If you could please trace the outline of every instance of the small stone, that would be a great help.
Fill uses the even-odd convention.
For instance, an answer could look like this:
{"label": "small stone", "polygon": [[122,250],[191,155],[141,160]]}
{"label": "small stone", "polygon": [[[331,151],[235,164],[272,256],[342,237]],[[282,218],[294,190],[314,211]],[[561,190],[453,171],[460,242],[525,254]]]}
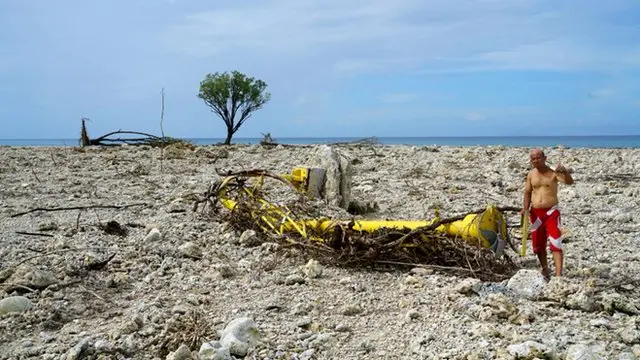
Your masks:
{"label": "small stone", "polygon": [[144,240],[146,242],[154,242],[162,240],[162,235],[159,229],[157,228],[152,228],[146,236]]}
{"label": "small stone", "polygon": [[102,339],[95,341],[94,346],[95,350],[99,353],[104,352],[108,352],[112,351],[113,347],[111,343],[106,340]]}
{"label": "small stone", "polygon": [[231,266],[227,264],[216,264],[214,267],[217,273],[217,277],[223,279],[225,279],[233,277],[235,273]]}
{"label": "small stone", "polygon": [[434,272],[434,270],[429,268],[420,267],[416,267],[411,269],[411,273],[418,276],[425,276],[432,275]]}
{"label": "small stone", "polygon": [[177,305],[175,305],[172,309],[172,313],[177,314],[187,314],[189,311],[190,310],[188,306],[187,305],[179,304]]}
{"label": "small stone", "polygon": [[479,279],[473,278],[467,278],[458,283],[455,289],[456,292],[463,294],[475,293],[479,293],[482,283]]}
{"label": "small stone", "polygon": [[621,213],[623,214],[619,214],[613,217],[613,221],[618,223],[621,224],[629,223],[633,221],[633,216],[629,213]]}
{"label": "small stone", "polygon": [[610,321],[605,318],[598,318],[590,321],[590,325],[596,327],[610,328]]}
{"label": "small stone", "polygon": [[630,352],[623,352],[618,355],[618,360],[638,360],[638,358],[634,353]]}
{"label": "small stone", "polygon": [[305,280],[301,275],[297,274],[293,274],[286,277],[285,282],[286,285],[303,284],[305,283]]}
{"label": "small stone", "polygon": [[64,359],[67,360],[79,360],[84,351],[86,350],[89,344],[89,338],[85,337],[66,353]]}
{"label": "small stone", "polygon": [[296,326],[298,327],[302,327],[303,328],[308,326],[311,325],[312,321],[313,320],[309,317],[304,317],[302,318],[296,322]]}
{"label": "small stone", "polygon": [[32,304],[31,300],[26,297],[22,296],[12,296],[0,300],[0,314],[16,313],[20,313],[25,311],[31,308]]}
{"label": "small stone", "polygon": [[173,352],[168,355],[167,354],[166,360],[192,360],[193,358],[191,354],[190,350],[185,344],[181,344],[179,348],[174,352]]}
{"label": "small stone", "polygon": [[179,250],[182,255],[189,258],[196,259],[202,259],[203,255],[203,253],[199,246],[192,242],[186,242],[179,247]]}
{"label": "small stone", "polygon": [[575,345],[571,345],[567,350],[565,356],[565,360],[598,360],[603,358],[593,353],[589,347],[585,345],[581,344],[577,344]]}
{"label": "small stone", "polygon": [[231,354],[243,357],[255,346],[258,340],[259,332],[256,323],[250,317],[243,317],[232,320],[221,333],[220,341],[221,345],[228,348]]}
{"label": "small stone", "polygon": [[512,344],[507,347],[507,351],[510,355],[514,356],[519,359],[521,358],[525,359],[542,358],[550,358],[554,355],[552,350],[547,346],[543,344],[532,341],[528,341],[518,344]]}
{"label": "small stone", "polygon": [[582,310],[588,312],[590,312],[598,310],[598,306],[590,295],[584,291],[579,291],[579,292],[572,294],[568,296],[566,302],[566,306],[571,309]]}
{"label": "small stone", "polygon": [[635,326],[631,325],[619,330],[619,332],[618,332],[623,343],[630,345],[640,344],[640,330],[638,330]]}
{"label": "small stone", "polygon": [[313,355],[315,351],[314,349],[310,349],[306,350],[298,356],[298,359],[301,360],[308,360],[312,359]]}
{"label": "small stone", "polygon": [[640,312],[636,306],[629,299],[622,295],[616,293],[614,294],[609,294],[603,297],[601,301],[605,311],[612,314],[616,311],[631,315],[638,315]]}
{"label": "small stone", "polygon": [[412,275],[410,275],[405,278],[404,283],[408,285],[414,285],[419,283],[419,279],[416,277]]}
{"label": "small stone", "polygon": [[261,244],[261,242],[257,235],[255,231],[250,229],[251,230],[246,230],[242,233],[240,237],[239,242],[242,246],[248,247],[252,247],[257,246]]}
{"label": "small stone", "polygon": [[320,277],[322,275],[323,269],[315,259],[310,259],[303,269],[303,271],[307,277],[311,279]]}
{"label": "small stone", "polygon": [[217,341],[210,342],[206,342],[202,344],[198,354],[200,360],[232,360],[232,358],[229,349],[223,346]]}
{"label": "small stone", "polygon": [[544,278],[540,272],[536,270],[523,269],[518,271],[515,275],[508,280],[506,287],[517,295],[530,300],[536,300],[541,295],[545,288],[546,282]]}
{"label": "small stone", "polygon": [[26,286],[31,287],[37,289],[43,289],[49,286],[57,283],[58,281],[53,273],[49,271],[39,270],[35,270],[30,272],[25,275]]}
{"label": "small stone", "polygon": [[348,305],[343,308],[342,310],[342,314],[346,316],[353,316],[359,314],[363,312],[363,310],[360,306],[356,304],[351,304],[353,305]]}
{"label": "small stone", "polygon": [[168,213],[181,213],[186,212],[188,205],[186,200],[182,198],[177,198],[170,203],[167,210]]}

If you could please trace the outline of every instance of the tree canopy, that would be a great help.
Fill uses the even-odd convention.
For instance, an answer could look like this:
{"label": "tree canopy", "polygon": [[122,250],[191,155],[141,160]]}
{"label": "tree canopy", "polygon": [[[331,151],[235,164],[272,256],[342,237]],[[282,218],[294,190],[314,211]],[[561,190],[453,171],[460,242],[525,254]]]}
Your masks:
{"label": "tree canopy", "polygon": [[271,94],[266,91],[267,85],[264,81],[250,77],[238,71],[218,73],[207,74],[201,82],[198,97],[202,99],[211,109],[216,114],[224,121],[227,128],[227,136],[224,144],[229,145],[232,137],[247,119],[251,117],[252,113],[262,108],[271,99]]}

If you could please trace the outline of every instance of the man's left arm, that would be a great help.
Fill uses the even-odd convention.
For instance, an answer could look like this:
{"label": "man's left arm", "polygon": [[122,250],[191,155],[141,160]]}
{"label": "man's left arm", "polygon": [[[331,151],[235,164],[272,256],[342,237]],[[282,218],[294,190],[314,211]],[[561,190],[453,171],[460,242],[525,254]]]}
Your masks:
{"label": "man's left arm", "polygon": [[558,166],[555,171],[557,179],[564,183],[568,185],[572,185],[574,182],[574,180],[571,175],[569,171],[562,165],[558,165]]}

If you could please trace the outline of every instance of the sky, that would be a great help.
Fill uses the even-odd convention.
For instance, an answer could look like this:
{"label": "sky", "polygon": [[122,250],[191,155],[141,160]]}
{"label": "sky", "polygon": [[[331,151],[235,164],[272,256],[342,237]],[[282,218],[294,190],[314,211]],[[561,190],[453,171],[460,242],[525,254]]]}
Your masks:
{"label": "sky", "polygon": [[[295,137],[603,135],[640,134],[640,1],[634,0],[275,0],[248,1],[192,0],[4,0],[0,1],[0,139],[78,138],[82,117],[87,118],[90,137],[121,129],[186,138],[220,138],[226,135],[224,123],[197,97],[200,81],[209,73],[237,70],[266,82],[272,99],[240,128],[234,137],[259,137],[268,131],[274,138]],[[165,95],[163,130],[160,126],[163,87]]]}

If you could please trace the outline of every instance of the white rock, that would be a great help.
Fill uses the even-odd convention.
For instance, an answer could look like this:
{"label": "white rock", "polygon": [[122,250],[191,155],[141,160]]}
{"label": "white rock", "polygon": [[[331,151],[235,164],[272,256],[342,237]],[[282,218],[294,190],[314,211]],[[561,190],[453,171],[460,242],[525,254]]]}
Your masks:
{"label": "white rock", "polygon": [[171,353],[167,355],[166,360],[193,360],[193,358],[189,349],[186,345],[182,344],[176,351]]}
{"label": "white rock", "polygon": [[308,278],[317,278],[321,276],[323,271],[322,267],[320,265],[317,260],[313,259],[310,259],[303,269],[303,271]]}
{"label": "white rock", "polygon": [[638,358],[634,353],[628,352],[623,352],[618,355],[618,360],[638,360]]}
{"label": "white rock", "polygon": [[597,195],[607,195],[609,194],[609,190],[606,187],[602,186],[597,186],[594,190],[594,194]]}
{"label": "white rock", "polygon": [[569,347],[566,352],[565,356],[565,360],[598,360],[603,358],[593,353],[589,347],[585,345],[581,344],[577,344]]}
{"label": "white rock", "polygon": [[584,291],[579,291],[579,292],[572,294],[568,296],[566,302],[566,306],[571,309],[583,310],[589,312],[597,310],[597,305],[593,299],[593,295],[588,294]]}
{"label": "white rock", "polygon": [[363,309],[357,304],[350,304],[343,307],[341,313],[346,316],[353,316],[359,314],[363,312]]}
{"label": "white rock", "polygon": [[162,235],[159,229],[157,228],[152,228],[146,236],[144,240],[146,242],[154,242],[162,240]]}
{"label": "white rock", "polygon": [[553,351],[546,345],[537,342],[531,341],[527,341],[519,344],[513,344],[508,346],[507,350],[510,355],[520,358],[533,359],[534,357],[539,358],[549,358],[553,355]]}
{"label": "white rock", "polygon": [[614,216],[613,221],[617,223],[628,223],[633,221],[633,218],[631,214],[629,213],[621,213]]}
{"label": "white rock", "polygon": [[291,274],[285,278],[284,283],[287,285],[303,284],[306,282],[304,278],[301,275],[297,274]]}
{"label": "white rock", "polygon": [[211,342],[207,342],[202,344],[198,354],[200,360],[232,360],[232,358],[229,349],[223,346],[217,341],[213,341]]}
{"label": "white rock", "polygon": [[203,257],[203,253],[199,246],[192,242],[186,242],[179,247],[179,250],[181,254],[187,257],[196,259],[200,259]]}
{"label": "white rock", "polygon": [[0,314],[15,313],[20,313],[25,311],[31,308],[32,304],[31,300],[26,297],[22,296],[12,296],[0,300]]}
{"label": "white rock", "polygon": [[309,349],[307,350],[306,350],[298,356],[298,359],[301,360],[310,360],[312,357],[315,351],[314,349]]}
{"label": "white rock", "polygon": [[536,270],[523,269],[518,271],[515,275],[508,280],[506,287],[519,296],[532,300],[536,300],[543,292],[547,283],[541,273]]}
{"label": "white rock", "polygon": [[254,230],[248,229],[250,230],[245,230],[241,235],[239,241],[240,244],[247,247],[251,247],[255,246],[260,245],[261,242],[256,233]]}
{"label": "white rock", "polygon": [[419,279],[416,277],[412,275],[408,275],[405,279],[404,282],[405,284],[410,285],[414,285],[419,283]]}
{"label": "white rock", "polygon": [[82,354],[87,348],[89,345],[89,338],[85,337],[66,353],[64,358],[62,359],[69,360],[78,360],[81,358]]}
{"label": "white rock", "polygon": [[25,279],[27,283],[26,285],[33,288],[42,289],[57,283],[58,281],[53,273],[49,271],[39,270],[35,270],[30,272],[25,275]]}
{"label": "white rock", "polygon": [[186,210],[188,206],[189,205],[185,199],[181,198],[177,198],[170,203],[168,207],[167,212],[171,213],[186,212]]}
{"label": "white rock", "polygon": [[482,284],[482,283],[479,279],[473,278],[465,278],[456,285],[455,290],[457,292],[463,294],[467,294],[471,292],[473,292],[478,293]]}
{"label": "white rock", "polygon": [[233,320],[226,326],[221,335],[221,339],[220,341],[221,345],[228,348],[231,354],[239,356],[246,356],[249,351],[255,346],[259,338],[259,332],[256,323],[250,317],[241,317]]}

